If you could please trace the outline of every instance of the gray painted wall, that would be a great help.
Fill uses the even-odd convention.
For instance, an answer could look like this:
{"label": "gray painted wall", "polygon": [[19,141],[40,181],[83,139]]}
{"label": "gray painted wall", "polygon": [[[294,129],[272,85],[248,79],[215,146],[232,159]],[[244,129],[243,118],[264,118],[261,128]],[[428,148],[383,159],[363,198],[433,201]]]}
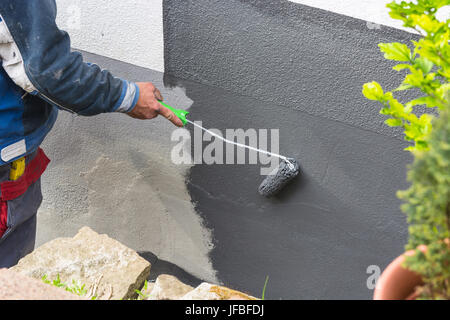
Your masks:
{"label": "gray painted wall", "polygon": [[72,236],[83,224],[108,234],[141,253],[154,263],[153,274],[172,273],[193,283],[201,279],[220,283],[260,296],[266,275],[270,277],[266,294],[268,299],[323,299],[370,298],[373,292],[367,286],[367,266],[374,265],[384,268],[391,259],[402,252],[407,236],[405,218],[399,209],[400,202],[395,196],[396,190],[406,188],[404,164],[411,160],[398,131],[387,128],[376,104],[366,101],[360,93],[363,82],[376,80],[391,89],[401,78],[388,68],[392,65],[384,60],[377,47],[378,42],[410,40],[413,35],[389,28],[369,29],[366,22],[281,0],[225,1],[206,0],[184,1],[166,0],[164,4],[165,76],[158,72],[100,56],[84,53],[84,58],[112,71],[115,75],[135,81],[152,81],[160,88],[168,104],[190,110],[190,120],[202,120],[205,127],[218,129],[255,128],[280,129],[280,153],[297,158],[301,164],[302,175],[277,198],[265,199],[258,195],[257,188],[262,179],[259,165],[173,165],[170,157],[174,142],[169,139],[174,129],[165,119],[142,122],[115,113],[86,119],[63,112],[43,147],[53,161],[43,178],[44,202],[38,215],[38,245],[59,236]]}
{"label": "gray painted wall", "polygon": [[256,192],[262,178],[256,165],[196,165],[189,170],[188,187],[197,210],[213,233],[214,247],[210,255],[219,279],[227,285],[259,295],[266,276],[270,277],[266,297],[273,299],[327,299],[371,298],[373,292],[367,286],[367,267],[374,264],[382,269],[403,250],[407,234],[405,218],[399,209],[400,202],[395,195],[396,190],[406,188],[405,166],[412,158],[402,149],[408,145],[401,138],[401,134],[383,124],[384,117],[378,114],[379,106],[366,100],[361,93],[363,83],[376,80],[392,90],[402,78],[390,69],[392,64],[384,60],[377,47],[379,42],[408,41],[415,35],[391,28],[370,29],[364,21],[280,0],[194,0],[188,1],[164,0],[165,60],[166,84],[183,86],[192,102],[191,120],[200,120],[209,128],[276,128],[280,128],[280,153],[299,159],[303,175],[277,198],[264,200]]}
{"label": "gray painted wall", "polygon": [[398,84],[402,76],[388,69],[394,65],[385,60],[378,49],[377,43],[395,41],[406,42],[416,37],[412,34],[388,27],[370,29],[365,21],[282,0],[232,0],[228,1],[212,0],[186,1],[166,0],[164,4],[165,54],[165,67],[166,73],[177,77],[215,86],[258,99],[345,123],[390,136],[400,136],[400,132],[383,125],[385,118],[378,114],[379,108],[361,95],[362,84],[375,79],[388,88]]}

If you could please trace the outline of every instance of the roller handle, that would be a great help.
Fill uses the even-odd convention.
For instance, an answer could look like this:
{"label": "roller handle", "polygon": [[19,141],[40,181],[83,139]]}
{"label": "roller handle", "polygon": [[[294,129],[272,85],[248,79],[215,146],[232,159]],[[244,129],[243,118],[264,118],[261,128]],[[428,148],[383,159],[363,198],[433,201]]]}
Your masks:
{"label": "roller handle", "polygon": [[184,127],[184,124],[185,126],[187,122],[186,117],[189,113],[188,111],[183,110],[174,108],[168,105],[161,101],[158,102],[164,107],[170,110],[182,121]]}

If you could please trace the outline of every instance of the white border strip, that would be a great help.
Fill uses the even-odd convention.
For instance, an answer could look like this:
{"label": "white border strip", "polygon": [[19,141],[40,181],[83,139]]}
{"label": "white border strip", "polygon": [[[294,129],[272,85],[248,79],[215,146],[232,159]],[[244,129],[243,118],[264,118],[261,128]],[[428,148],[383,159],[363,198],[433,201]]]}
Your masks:
{"label": "white border strip", "polygon": [[389,16],[389,9],[385,7],[387,4],[392,2],[392,0],[341,0],[337,1],[327,0],[289,0],[292,2],[301,4],[325,10],[359,19],[367,21],[367,25],[369,29],[381,29],[383,25],[403,30],[408,32],[415,33],[413,30],[403,27],[401,21],[393,19]]}

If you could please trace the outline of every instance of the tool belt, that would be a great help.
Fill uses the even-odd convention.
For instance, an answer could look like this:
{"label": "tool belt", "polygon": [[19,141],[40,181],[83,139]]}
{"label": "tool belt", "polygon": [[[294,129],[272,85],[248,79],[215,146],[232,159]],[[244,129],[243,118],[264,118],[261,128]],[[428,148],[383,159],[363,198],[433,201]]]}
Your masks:
{"label": "tool belt", "polygon": [[33,159],[26,164],[26,159],[23,157],[11,163],[11,167],[9,176],[9,180],[0,183],[0,238],[8,228],[7,222],[8,216],[8,203],[6,203],[19,197],[25,193],[29,187],[39,179],[45,170],[50,161],[41,148],[38,148]]}

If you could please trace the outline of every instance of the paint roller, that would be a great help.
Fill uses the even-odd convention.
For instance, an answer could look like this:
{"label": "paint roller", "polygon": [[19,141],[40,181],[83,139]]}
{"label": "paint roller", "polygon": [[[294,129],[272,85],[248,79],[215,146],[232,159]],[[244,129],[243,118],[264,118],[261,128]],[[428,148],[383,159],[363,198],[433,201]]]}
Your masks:
{"label": "paint roller", "polygon": [[259,192],[262,196],[269,197],[276,195],[290,182],[299,174],[300,170],[299,164],[295,159],[286,157],[278,154],[273,153],[229,140],[203,127],[198,124],[187,119],[186,117],[189,113],[188,111],[174,108],[159,100],[159,102],[162,106],[172,111],[182,122],[184,126],[189,123],[197,127],[215,137],[227,143],[231,144],[271,156],[278,157],[281,161],[279,166],[275,169],[263,180],[258,189]]}

